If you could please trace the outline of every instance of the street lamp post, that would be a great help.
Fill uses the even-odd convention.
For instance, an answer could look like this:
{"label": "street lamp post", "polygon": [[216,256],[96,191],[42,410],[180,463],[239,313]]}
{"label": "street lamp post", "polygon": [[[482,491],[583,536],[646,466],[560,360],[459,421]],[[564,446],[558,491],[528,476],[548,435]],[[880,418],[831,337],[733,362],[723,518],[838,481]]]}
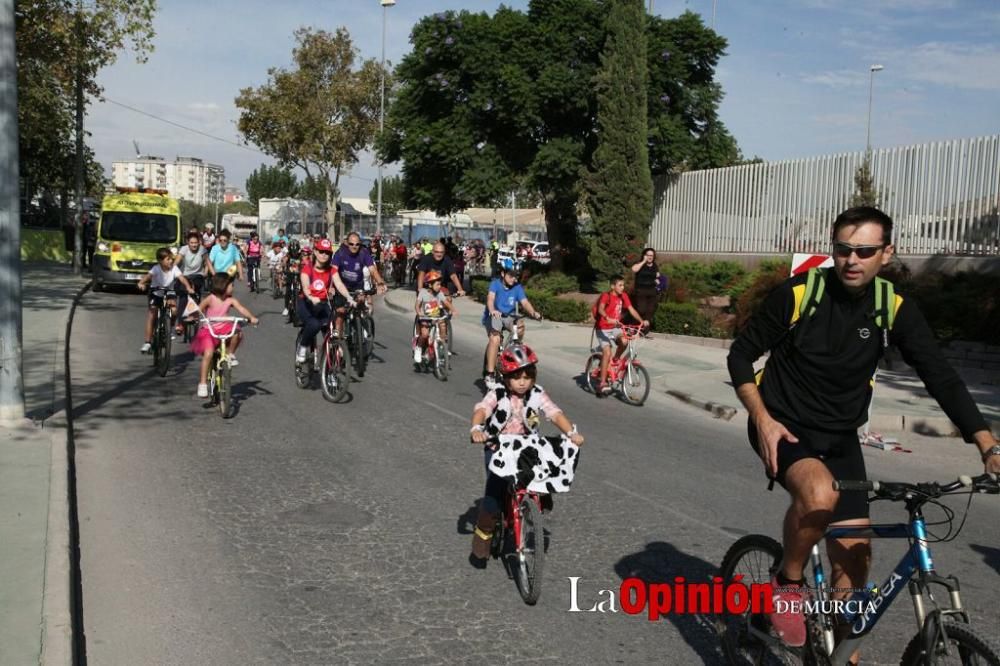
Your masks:
{"label": "street lamp post", "polygon": [[883,65],[879,64],[872,64],[870,67],[870,81],[868,107],[866,142],[866,156],[871,153],[871,119],[872,107],[873,89],[874,73],[884,69]]}
{"label": "street lamp post", "polygon": [[[381,83],[380,118],[379,129],[381,134],[384,129],[385,85],[385,53],[387,8],[396,4],[396,0],[380,0],[383,11],[382,24],[381,63]],[[377,188],[377,203],[376,220],[377,234],[381,236],[382,224],[382,201],[383,179],[383,165],[380,159],[378,165]]]}

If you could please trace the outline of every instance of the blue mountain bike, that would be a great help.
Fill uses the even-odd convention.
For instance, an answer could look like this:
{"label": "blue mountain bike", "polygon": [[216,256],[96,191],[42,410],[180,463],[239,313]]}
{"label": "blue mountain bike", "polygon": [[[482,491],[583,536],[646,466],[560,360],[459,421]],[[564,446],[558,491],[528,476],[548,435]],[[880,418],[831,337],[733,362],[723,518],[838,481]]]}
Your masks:
{"label": "blue mountain bike", "polygon": [[[967,494],[979,493],[1000,494],[1000,485],[995,476],[986,474],[973,478],[966,476],[944,485],[935,482],[914,484],[878,481],[834,481],[834,490],[872,492],[869,502],[884,500],[904,503],[910,518],[907,523],[831,528],[825,538],[863,537],[908,539],[909,545],[901,560],[880,587],[856,591],[841,613],[827,601],[831,599],[817,545],[812,550],[807,581],[806,598],[816,603],[806,606],[807,640],[803,647],[788,647],[773,633],[765,613],[722,614],[716,622],[725,656],[730,664],[847,664],[851,655],[857,650],[904,588],[910,593],[918,631],[905,648],[901,662],[905,666],[951,663],[1000,666],[1000,648],[969,625],[969,618],[962,605],[958,578],[939,575],[934,568],[922,507],[930,502],[944,511],[949,529],[943,537],[931,537],[931,542],[951,541],[959,534],[965,519],[953,530],[955,511],[936,500],[946,495]],[[782,562],[782,545],[765,535],[750,535],[740,538],[724,556],[719,575],[727,582],[740,574],[744,584],[768,583]],[[932,585],[945,589],[947,604],[942,607],[932,593]],[[836,641],[835,626],[841,640]]]}

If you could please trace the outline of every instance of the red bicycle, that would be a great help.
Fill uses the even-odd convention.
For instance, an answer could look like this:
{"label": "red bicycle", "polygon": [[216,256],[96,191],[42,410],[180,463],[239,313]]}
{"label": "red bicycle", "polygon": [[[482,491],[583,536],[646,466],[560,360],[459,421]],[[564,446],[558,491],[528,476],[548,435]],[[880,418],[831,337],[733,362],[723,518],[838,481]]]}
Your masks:
{"label": "red bicycle", "polygon": [[[313,374],[318,372],[322,392],[325,399],[335,403],[340,402],[345,398],[350,382],[348,371],[350,364],[350,355],[347,344],[336,331],[333,304],[328,295],[327,300],[331,310],[331,315],[324,328],[322,343],[318,346],[314,345],[309,351],[304,362],[296,362],[294,367],[296,386],[305,389],[311,387]],[[301,344],[301,328],[295,342],[296,350]]]}
{"label": "red bicycle", "polygon": [[[640,407],[648,397],[650,389],[650,380],[648,372],[641,364],[638,358],[638,344],[642,325],[621,325],[622,337],[627,343],[626,349],[620,358],[610,360],[607,380],[613,391],[619,392],[627,403]],[[593,351],[585,366],[585,376],[589,389],[596,394],[599,389],[600,378],[601,350]]]}
{"label": "red bicycle", "polygon": [[501,473],[494,467],[490,468],[494,474],[506,474],[508,486],[502,506],[502,515],[494,529],[491,545],[491,556],[502,561],[509,575],[515,579],[520,595],[526,604],[533,605],[539,600],[547,544],[543,518],[543,499],[548,493],[539,488],[562,492],[568,491],[573,476],[560,478],[557,484],[551,476],[552,468],[549,460],[543,464],[538,457],[526,456],[531,449],[526,440],[534,439],[560,452],[562,464],[575,468],[578,448],[568,437],[547,437],[516,435],[498,435],[490,438],[487,443],[497,447],[493,456],[510,457],[504,468],[507,472]]}

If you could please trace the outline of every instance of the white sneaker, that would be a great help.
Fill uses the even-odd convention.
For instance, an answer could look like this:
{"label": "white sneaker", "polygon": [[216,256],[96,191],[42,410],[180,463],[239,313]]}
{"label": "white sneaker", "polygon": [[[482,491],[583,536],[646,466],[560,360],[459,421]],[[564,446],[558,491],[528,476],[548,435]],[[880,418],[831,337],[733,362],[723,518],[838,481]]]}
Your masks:
{"label": "white sneaker", "polygon": [[234,355],[230,354],[229,357],[229,366],[231,367],[235,367],[239,365],[239,361],[238,360]]}
{"label": "white sneaker", "polygon": [[145,342],[142,346],[140,350],[140,353],[144,354],[148,354],[151,350],[151,343],[149,342]]}
{"label": "white sneaker", "polygon": [[414,363],[421,363],[423,359],[422,349],[419,346],[414,348],[413,353],[413,359]]}
{"label": "white sneaker", "polygon": [[282,316],[287,317],[289,313],[289,312],[288,308],[284,308],[282,312]]}
{"label": "white sneaker", "polygon": [[304,346],[299,346],[296,355],[296,362],[300,364],[305,362],[308,351],[308,348]]}
{"label": "white sneaker", "polygon": [[202,398],[208,398],[208,385],[203,383],[199,383],[197,389],[197,397]]}

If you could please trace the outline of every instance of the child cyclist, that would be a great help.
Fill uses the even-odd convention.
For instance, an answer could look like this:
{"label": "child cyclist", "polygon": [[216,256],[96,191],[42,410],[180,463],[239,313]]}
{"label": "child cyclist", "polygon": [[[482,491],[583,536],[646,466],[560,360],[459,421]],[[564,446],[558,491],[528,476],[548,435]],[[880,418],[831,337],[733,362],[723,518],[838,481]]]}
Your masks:
{"label": "child cyclist", "polygon": [[[485,354],[484,383],[489,391],[499,386],[494,377],[496,361],[501,342],[501,336],[504,329],[511,330],[513,325],[512,316],[516,313],[518,306],[523,307],[528,314],[537,320],[542,318],[529,301],[522,285],[518,284],[520,276],[520,267],[511,260],[507,258],[501,265],[501,276],[492,280],[490,284],[482,320],[488,336],[488,343]],[[523,340],[524,334],[524,321],[518,323],[518,337]]]}
{"label": "child cyclist", "polygon": [[287,253],[282,243],[279,241],[273,243],[272,246],[265,255],[268,262],[269,272],[275,276],[276,285],[280,293],[284,291],[284,272],[282,269],[283,260]]}
{"label": "child cyclist", "polygon": [[[140,291],[145,291],[148,285],[155,288],[171,289],[175,281],[179,282],[189,293],[193,291],[191,283],[184,276],[181,270],[174,265],[173,253],[166,247],[161,247],[156,251],[157,264],[150,269],[139,281],[137,286]],[[150,295],[145,324],[144,337],[145,341],[141,348],[141,353],[150,353],[153,334],[153,328],[157,310],[162,304],[164,297],[154,294]],[[176,302],[172,299],[168,303],[170,307],[172,320],[176,315]]]}
{"label": "child cyclist", "polygon": [[[517,344],[505,349],[499,360],[504,384],[487,392],[483,399],[475,405],[472,419],[471,438],[474,443],[486,443],[489,437],[502,434],[537,434],[541,414],[552,422],[578,446],[583,444],[584,439],[558,406],[552,401],[542,387],[536,384],[538,358],[530,346]],[[502,506],[508,481],[490,472],[488,467],[494,448],[487,446],[485,453],[487,472],[486,486],[473,535],[470,563],[479,568],[485,567],[491,543],[492,533]],[[551,510],[551,498],[545,495],[547,508]]]}
{"label": "child cyclist", "polygon": [[[259,320],[233,296],[233,279],[225,273],[215,273],[210,280],[210,294],[202,299],[200,307],[206,317],[227,317],[231,307],[256,326]],[[189,345],[195,355],[202,355],[197,396],[201,398],[208,397],[207,378],[213,355],[220,342],[207,327],[212,326],[212,330],[219,335],[227,335],[237,324],[230,322],[205,322]],[[241,335],[238,330],[228,344],[230,366],[234,367],[239,364],[234,354],[240,343]]]}
{"label": "child cyclist", "polygon": [[640,321],[643,327],[648,327],[649,323],[634,308],[625,290],[624,278],[620,275],[611,276],[609,290],[600,296],[597,305],[597,315],[595,327],[596,336],[602,351],[602,357],[600,365],[600,380],[598,390],[598,396],[608,395],[611,391],[607,383],[607,378],[612,355],[611,346],[615,345],[614,359],[619,359],[626,349],[626,343],[622,336],[621,321],[623,310],[627,310],[636,321]]}
{"label": "child cyclist", "polygon": [[[443,311],[454,314],[453,307],[442,290],[442,276],[440,272],[431,269],[425,276],[424,286],[418,294],[415,303],[415,311],[418,319],[419,335],[413,353],[414,364],[420,364],[428,343],[430,331],[430,324],[426,321],[420,321],[421,318],[434,318],[442,316]],[[442,320],[437,323],[442,340],[447,340],[447,323]]]}

